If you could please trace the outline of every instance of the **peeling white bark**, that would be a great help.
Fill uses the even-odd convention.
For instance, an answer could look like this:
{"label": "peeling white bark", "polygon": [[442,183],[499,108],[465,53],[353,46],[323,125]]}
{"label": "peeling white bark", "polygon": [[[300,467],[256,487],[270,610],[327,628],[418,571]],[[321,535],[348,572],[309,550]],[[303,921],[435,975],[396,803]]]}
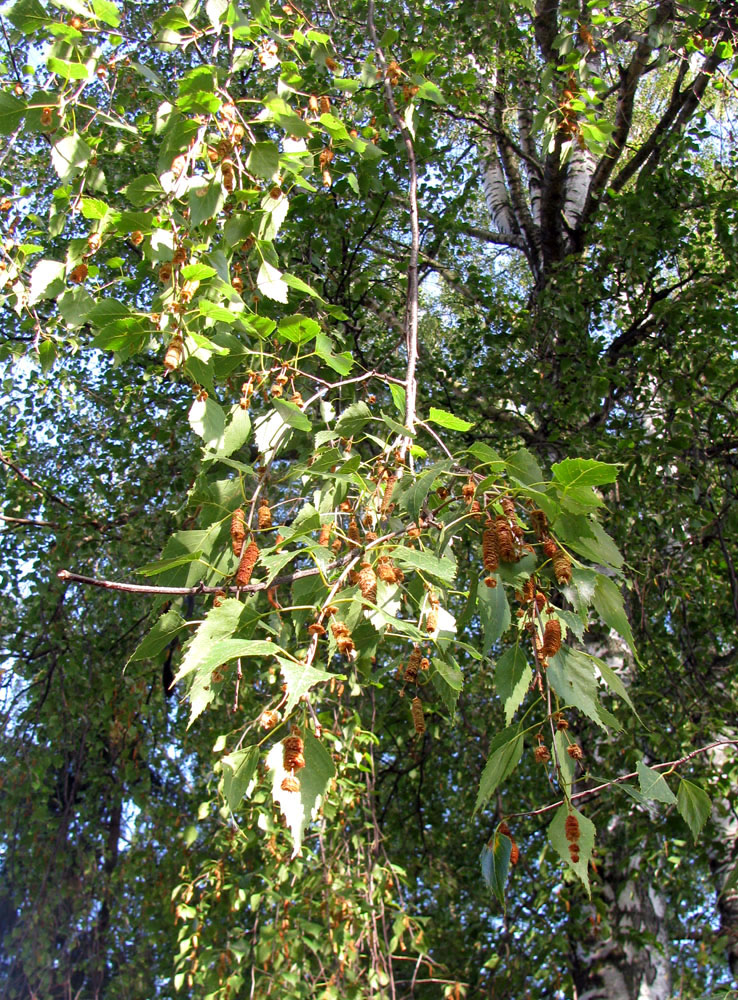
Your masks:
{"label": "peeling white bark", "polygon": [[498,157],[496,146],[493,140],[489,139],[484,142],[482,151],[484,168],[483,177],[483,187],[486,204],[494,227],[498,232],[505,234],[513,234],[518,232],[503,170]]}
{"label": "peeling white bark", "polygon": [[568,164],[565,185],[563,210],[564,216],[568,224],[572,229],[576,229],[582,214],[589,189],[590,183],[596,167],[596,160],[593,154],[587,149],[576,144],[573,150]]}

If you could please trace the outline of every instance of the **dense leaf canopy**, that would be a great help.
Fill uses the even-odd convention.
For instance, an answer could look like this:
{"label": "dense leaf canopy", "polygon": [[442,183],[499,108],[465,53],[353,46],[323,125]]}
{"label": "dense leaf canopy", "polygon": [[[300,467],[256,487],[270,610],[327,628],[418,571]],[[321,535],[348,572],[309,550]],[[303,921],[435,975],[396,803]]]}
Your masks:
{"label": "dense leaf canopy", "polygon": [[272,997],[652,997],[724,996],[738,968],[738,821],[735,814],[738,433],[735,316],[738,285],[734,111],[736,11],[732,3],[556,3],[333,4],[18,0],[1,15],[0,155],[2,435],[2,811],[0,865],[0,984],[8,998]]}

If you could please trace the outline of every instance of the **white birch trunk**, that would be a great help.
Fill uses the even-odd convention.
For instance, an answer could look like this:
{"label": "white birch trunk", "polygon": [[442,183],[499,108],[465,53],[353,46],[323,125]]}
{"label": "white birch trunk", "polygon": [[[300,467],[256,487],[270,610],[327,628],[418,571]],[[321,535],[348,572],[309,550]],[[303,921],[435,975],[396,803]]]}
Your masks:
{"label": "white birch trunk", "polygon": [[593,154],[587,149],[575,144],[568,166],[565,184],[563,212],[566,222],[572,229],[576,229],[579,223],[586,200],[591,180],[596,167],[596,160]]}
{"label": "white birch trunk", "polygon": [[483,188],[486,203],[494,229],[498,232],[505,234],[514,234],[518,232],[503,170],[498,157],[496,145],[491,138],[483,142],[482,154],[484,167],[483,178]]}

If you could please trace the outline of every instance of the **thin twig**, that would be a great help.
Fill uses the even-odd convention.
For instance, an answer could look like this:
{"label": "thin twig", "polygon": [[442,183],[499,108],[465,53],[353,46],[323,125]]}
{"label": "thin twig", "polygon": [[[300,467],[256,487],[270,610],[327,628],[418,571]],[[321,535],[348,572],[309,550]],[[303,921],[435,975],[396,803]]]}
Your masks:
{"label": "thin twig", "polygon": [[[738,746],[738,740],[720,740],[693,751],[683,757],[676,760],[651,765],[651,770],[675,769],[699,755],[721,746],[731,745]],[[595,795],[604,790],[632,779],[639,776],[636,770],[612,780],[575,794],[570,797],[571,802]],[[506,818],[537,816],[558,808],[566,803],[567,799],[562,799],[537,809],[509,814]]]}

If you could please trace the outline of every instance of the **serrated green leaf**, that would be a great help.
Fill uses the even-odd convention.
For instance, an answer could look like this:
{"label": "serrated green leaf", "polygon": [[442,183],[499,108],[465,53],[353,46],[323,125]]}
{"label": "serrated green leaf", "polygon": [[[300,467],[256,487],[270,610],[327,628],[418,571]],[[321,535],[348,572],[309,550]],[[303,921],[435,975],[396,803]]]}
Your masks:
{"label": "serrated green leaf", "polygon": [[285,423],[294,429],[308,432],[312,430],[312,423],[302,410],[294,403],[276,397],[273,401],[273,405],[282,418]]}
{"label": "serrated green leaf", "polygon": [[604,729],[608,728],[601,717],[601,707],[598,700],[598,687],[595,675],[595,660],[581,651],[563,645],[558,653],[550,659],[547,673],[547,677],[553,689],[567,705],[573,705]]}
{"label": "serrated green leaf", "polygon": [[128,662],[135,662],[154,657],[171,643],[175,636],[188,626],[186,622],[175,610],[171,609],[161,616],[137,647]]}
{"label": "serrated green leaf", "polygon": [[358,435],[367,422],[374,418],[367,404],[362,400],[352,404],[343,411],[339,417],[335,427],[336,433],[343,437],[354,437]]}
{"label": "serrated green leaf", "polygon": [[215,457],[220,459],[229,457],[242,448],[250,436],[251,430],[249,411],[241,408],[237,403],[232,409],[230,419],[225,427],[222,438],[222,443],[216,452]]}
{"label": "serrated green leaf", "polygon": [[526,486],[540,485],[543,481],[543,474],[538,463],[532,454],[526,448],[522,448],[508,458],[505,464],[510,475]]}
{"label": "serrated green leaf", "polygon": [[507,728],[497,735],[491,742],[491,751],[483,772],[474,810],[475,814],[487,803],[497,788],[515,769],[523,753],[524,741],[519,724]]}
{"label": "serrated green leaf", "polygon": [[67,183],[83,170],[92,155],[92,149],[77,133],[72,132],[61,139],[53,145],[51,152],[51,158],[53,166],[62,182]]}
{"label": "serrated green leaf", "polygon": [[279,805],[293,839],[293,857],[300,854],[304,831],[310,821],[315,818],[326,790],[335,774],[335,768],[330,754],[324,745],[308,730],[303,730],[301,734],[304,742],[305,767],[301,769],[297,775],[300,786],[299,792],[287,792],[281,786],[287,774],[283,766],[283,748],[281,743],[274,744],[267,757],[267,765],[272,778],[272,796]]}
{"label": "serrated green leaf", "polygon": [[670,805],[677,804],[677,800],[662,774],[639,761],[636,767],[641,791],[645,798],[663,802]]}
{"label": "serrated green leaf", "polygon": [[230,810],[235,813],[242,801],[245,793],[255,774],[259,758],[259,747],[251,746],[222,757],[220,762],[223,768],[223,793]]}
{"label": "serrated green leaf", "polygon": [[427,421],[450,430],[462,431],[469,431],[475,424],[462,419],[447,411],[435,407],[431,407]]}
{"label": "serrated green leaf", "polygon": [[25,102],[19,100],[3,91],[0,91],[0,135],[9,135],[17,129],[24,116],[26,109]]}
{"label": "serrated green leaf", "polygon": [[392,559],[403,566],[408,567],[437,578],[451,584],[455,578],[457,569],[456,560],[447,556],[439,557],[426,550],[417,550],[399,546],[392,552]]}
{"label": "serrated green leaf", "polygon": [[512,844],[511,838],[506,835],[496,831],[491,840],[482,850],[480,860],[483,878],[487,886],[492,892],[502,908],[505,909],[505,887],[509,873]]}
{"label": "serrated green leaf", "polygon": [[617,478],[618,468],[616,464],[605,463],[592,459],[572,459],[568,458],[552,466],[552,472],[555,480],[563,486],[567,491],[573,487],[589,487],[607,484],[615,482]]}
{"label": "serrated green leaf", "polygon": [[696,844],[700,833],[710,815],[712,806],[710,798],[701,787],[687,780],[682,778],[679,785],[677,796],[677,807],[680,814],[689,827]]}
{"label": "serrated green leaf", "polygon": [[288,299],[288,286],[283,277],[283,273],[266,261],[263,261],[259,269],[256,280],[258,290],[266,297],[274,301],[282,303],[286,303]]}
{"label": "serrated green leaf", "polygon": [[625,639],[638,662],[632,631],[625,612],[623,596],[619,587],[609,578],[599,573],[596,581],[593,598],[594,607],[603,621]]}
{"label": "serrated green leaf", "polygon": [[440,463],[422,474],[402,492],[397,491],[401,505],[415,522],[418,519],[426,499],[439,475],[450,467],[450,463]]}
{"label": "serrated green leaf", "polygon": [[[575,873],[582,882],[590,898],[591,892],[588,871],[594,845],[595,833],[595,826],[590,820],[573,807],[569,809],[563,804],[556,813],[548,829],[548,837],[551,844],[562,859]],[[578,846],[578,860],[573,862],[570,847],[571,842],[567,839],[565,825],[569,814],[577,819],[579,830],[579,837],[576,842]]]}
{"label": "serrated green leaf", "polygon": [[435,668],[431,678],[434,685],[450,714],[454,714],[457,701],[463,686],[463,674],[453,657],[446,653],[446,660],[436,656],[432,658],[432,663]]}
{"label": "serrated green leaf", "polygon": [[189,423],[195,433],[203,440],[206,449],[217,452],[224,445],[225,416],[223,409],[209,397],[205,399],[196,399],[190,409],[188,416]]}
{"label": "serrated green leaf", "polygon": [[247,161],[247,170],[258,177],[270,179],[276,174],[279,168],[279,150],[273,142],[257,142],[251,149]]}
{"label": "serrated green leaf", "polygon": [[517,709],[522,703],[530,686],[531,676],[531,669],[524,653],[520,647],[517,645],[505,651],[495,664],[494,682],[497,693],[503,703],[506,725],[509,726]]}
{"label": "serrated green leaf", "polygon": [[502,582],[497,581],[497,587],[489,587],[484,583],[480,582],[478,590],[478,607],[484,635],[483,652],[487,655],[494,644],[507,630],[511,621],[511,612]]}
{"label": "serrated green leaf", "polygon": [[316,684],[328,682],[335,675],[331,673],[311,667],[303,663],[298,663],[280,656],[278,659],[281,671],[285,681],[287,698],[284,708],[285,715],[289,715],[292,710],[300,699],[304,695]]}

